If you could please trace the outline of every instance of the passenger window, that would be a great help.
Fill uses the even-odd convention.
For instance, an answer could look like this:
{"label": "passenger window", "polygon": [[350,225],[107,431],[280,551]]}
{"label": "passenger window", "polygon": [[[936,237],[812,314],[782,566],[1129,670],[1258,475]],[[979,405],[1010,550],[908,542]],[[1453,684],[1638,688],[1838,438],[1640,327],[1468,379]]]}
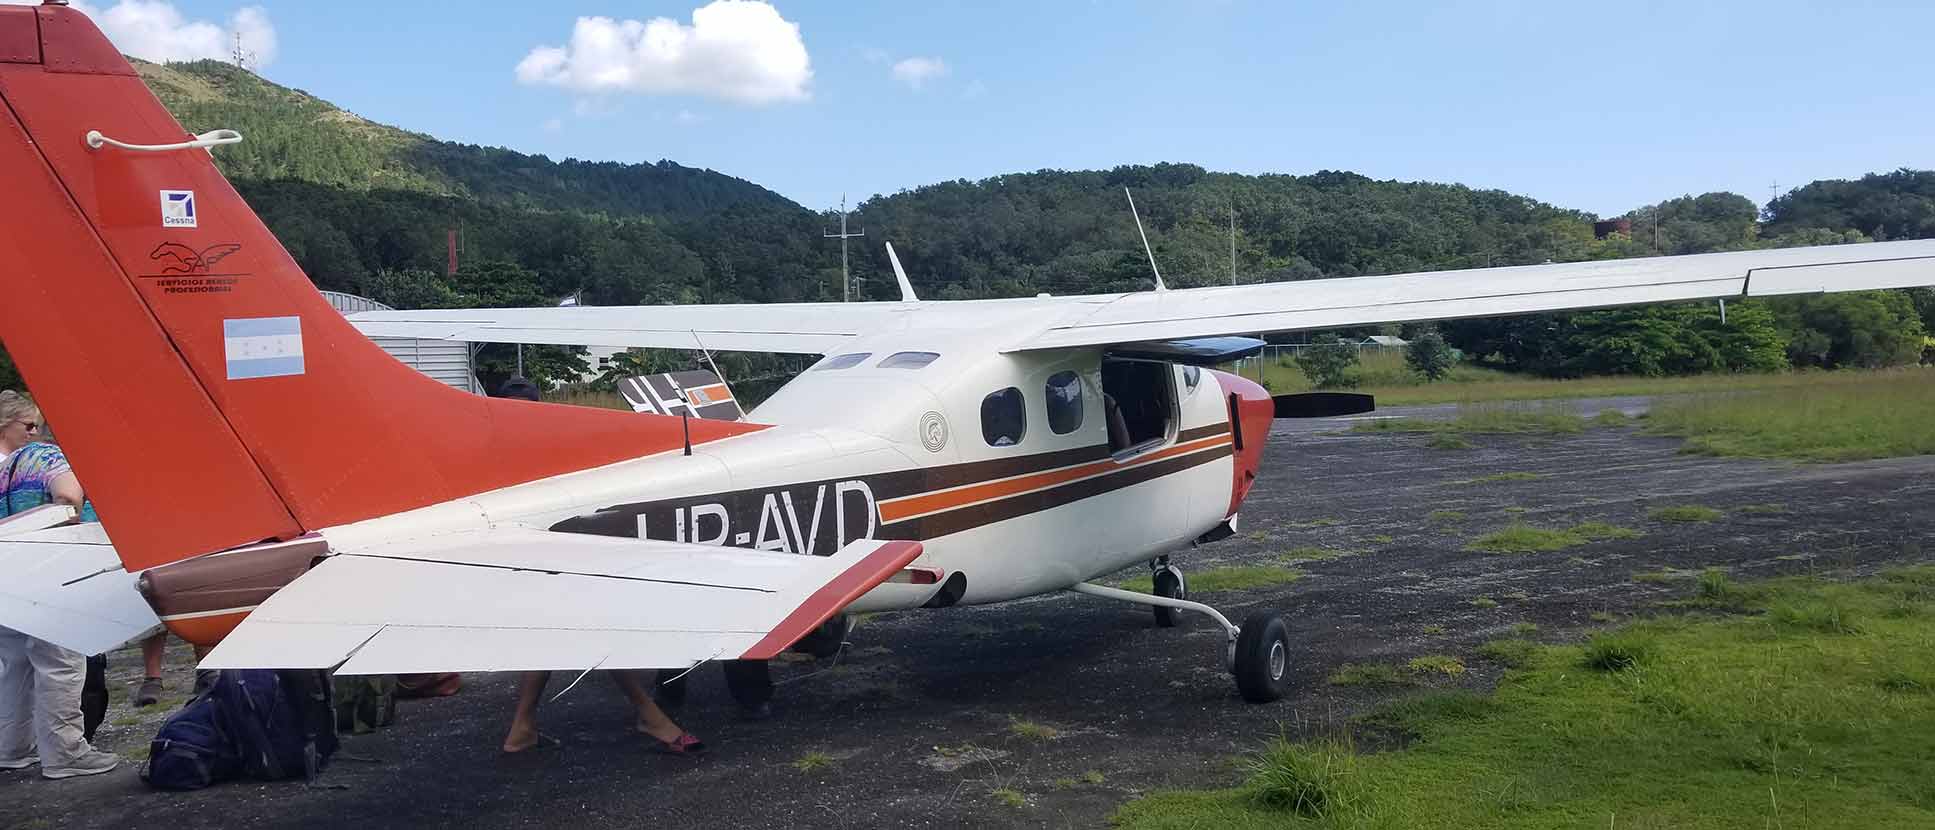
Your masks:
{"label": "passenger window", "polygon": [[931,363],[939,357],[938,353],[926,352],[910,352],[896,353],[882,360],[877,367],[883,369],[920,369]]}
{"label": "passenger window", "polygon": [[814,368],[818,370],[836,370],[850,368],[862,362],[871,356],[871,353],[851,353],[829,358]]}
{"label": "passenger window", "polygon": [[1045,390],[1047,416],[1053,433],[1058,435],[1067,434],[1081,428],[1084,415],[1082,386],[1079,374],[1073,371],[1064,371],[1052,375],[1047,381]]}
{"label": "passenger window", "polygon": [[988,445],[998,447],[1015,445],[1021,441],[1025,433],[1026,425],[1025,405],[1022,393],[1018,388],[1010,387],[991,394],[984,398],[981,408],[981,416],[984,438]]}

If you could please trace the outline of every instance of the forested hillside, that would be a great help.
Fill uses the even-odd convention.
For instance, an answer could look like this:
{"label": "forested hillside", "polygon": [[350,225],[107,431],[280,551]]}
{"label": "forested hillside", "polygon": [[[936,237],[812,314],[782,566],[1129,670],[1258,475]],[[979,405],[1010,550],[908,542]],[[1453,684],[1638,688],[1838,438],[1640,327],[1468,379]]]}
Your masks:
{"label": "forested hillside", "polygon": [[[565,160],[446,142],[365,120],[306,93],[281,87],[226,63],[137,64],[150,86],[190,129],[239,128],[248,140],[216,151],[216,160],[320,287],[357,292],[403,307],[545,303],[577,291],[593,304],[838,300],[839,246],[820,235],[838,222],[750,182],[669,162],[626,164]],[[1144,289],[1150,285],[1147,262],[1121,190],[1131,187],[1169,285],[1219,284],[1234,279],[1251,282],[1935,236],[1935,172],[1910,170],[1808,184],[1761,206],[1729,192],[1673,198],[1626,213],[1632,232],[1595,239],[1592,215],[1500,191],[1434,183],[1384,181],[1334,170],[1304,175],[1226,175],[1183,163],[1096,171],[1045,171],[940,183],[866,200],[853,219],[869,235],[853,247],[856,297],[892,298],[895,285],[879,242],[892,240],[924,298],[958,298]],[[1445,331],[1457,345],[1506,367],[1556,374],[1766,369],[1783,365],[1886,365],[1916,358],[1935,311],[1927,294],[1896,293],[1738,304],[1722,326],[1714,304],[1453,323]],[[462,271],[445,278],[447,232],[460,234]]]}

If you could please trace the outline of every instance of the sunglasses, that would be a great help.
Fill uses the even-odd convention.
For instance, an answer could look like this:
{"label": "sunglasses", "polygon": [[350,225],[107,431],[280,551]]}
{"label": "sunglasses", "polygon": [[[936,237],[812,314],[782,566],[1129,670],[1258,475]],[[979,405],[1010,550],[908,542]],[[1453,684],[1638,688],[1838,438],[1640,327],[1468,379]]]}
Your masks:
{"label": "sunglasses", "polygon": [[12,423],[17,423],[23,425],[27,433],[37,433],[41,427],[41,423],[23,420],[17,420]]}

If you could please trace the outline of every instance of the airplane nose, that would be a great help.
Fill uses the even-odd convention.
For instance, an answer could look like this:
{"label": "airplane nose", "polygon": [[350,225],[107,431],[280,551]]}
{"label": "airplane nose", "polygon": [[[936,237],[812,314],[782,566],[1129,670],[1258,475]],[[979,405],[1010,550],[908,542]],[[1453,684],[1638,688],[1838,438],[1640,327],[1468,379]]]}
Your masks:
{"label": "airplane nose", "polygon": [[1274,404],[1268,391],[1255,382],[1237,375],[1218,371],[1216,375],[1222,387],[1229,412],[1233,443],[1232,489],[1228,515],[1236,514],[1259,474],[1261,457],[1274,416]]}

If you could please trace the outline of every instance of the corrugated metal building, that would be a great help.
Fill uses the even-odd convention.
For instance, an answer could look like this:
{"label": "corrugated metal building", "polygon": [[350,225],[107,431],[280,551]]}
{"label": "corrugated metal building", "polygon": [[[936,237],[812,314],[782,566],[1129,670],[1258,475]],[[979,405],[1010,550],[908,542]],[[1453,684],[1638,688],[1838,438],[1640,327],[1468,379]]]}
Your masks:
{"label": "corrugated metal building", "polygon": [[[377,345],[405,364],[441,382],[464,391],[482,394],[482,386],[471,371],[471,343],[458,341],[400,338],[371,338]],[[332,291],[322,291],[323,295],[338,312],[344,314],[376,310],[393,310],[389,306],[368,298]]]}

